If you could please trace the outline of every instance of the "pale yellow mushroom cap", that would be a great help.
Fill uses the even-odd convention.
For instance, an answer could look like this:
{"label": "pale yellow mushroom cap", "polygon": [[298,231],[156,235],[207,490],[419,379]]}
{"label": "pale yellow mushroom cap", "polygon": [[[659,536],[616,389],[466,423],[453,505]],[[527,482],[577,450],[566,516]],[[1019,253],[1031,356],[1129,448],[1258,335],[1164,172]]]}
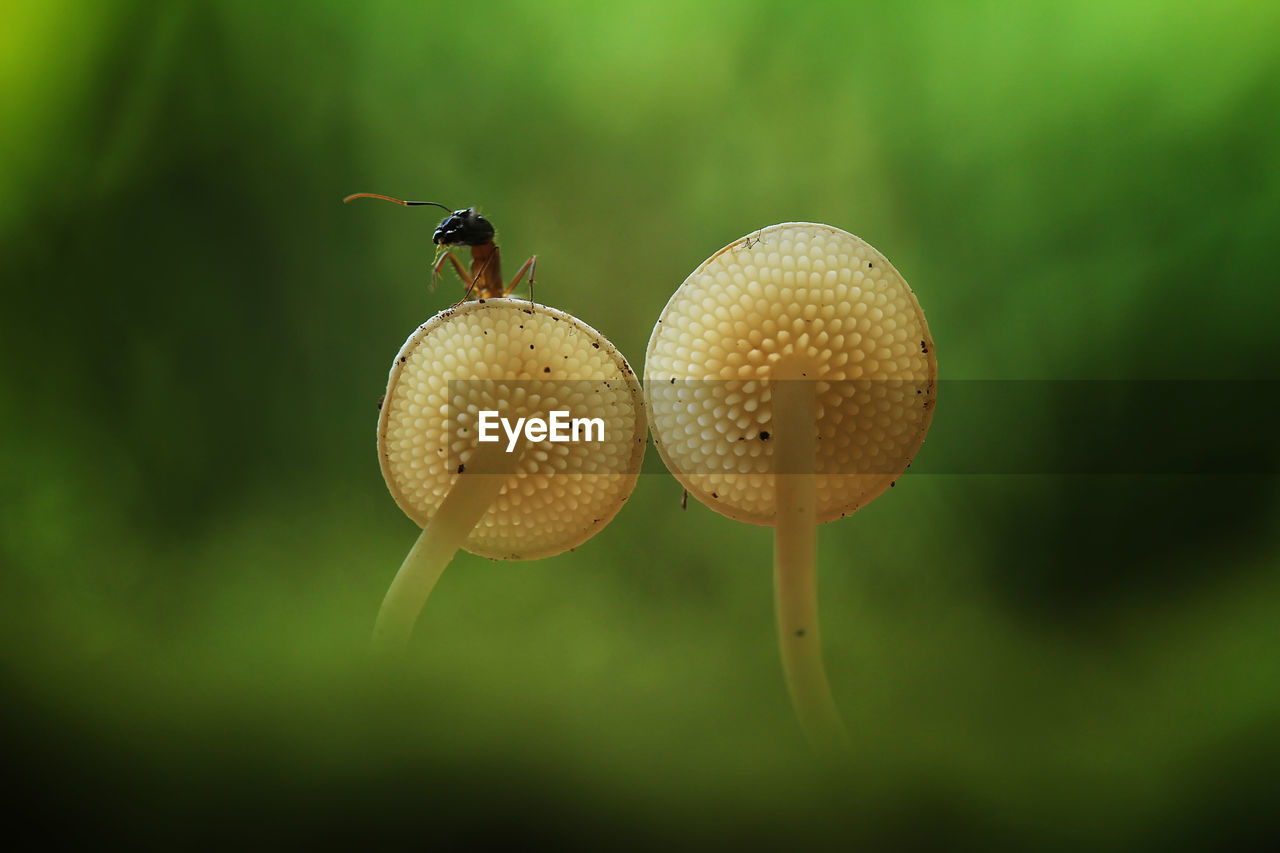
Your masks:
{"label": "pale yellow mushroom cap", "polygon": [[[531,559],[554,555],[585,542],[615,515],[634,488],[644,451],[647,428],[640,386],[625,359],[602,335],[570,314],[511,298],[464,302],[431,318],[409,337],[394,361],[378,423],[379,458],[386,483],[401,510],[425,527],[478,446],[479,411],[498,411],[505,418],[532,417],[547,419],[554,410],[566,411],[574,418],[601,418],[604,441],[522,442],[516,469],[463,546],[478,555],[502,559]],[[502,448],[508,438],[499,426]]]}
{"label": "pale yellow mushroom cap", "polygon": [[890,487],[919,449],[931,422],[936,392],[937,369],[932,340],[922,310],[905,280],[880,252],[856,236],[825,224],[785,223],[762,229],[725,247],[699,266],[670,298],[649,341],[645,366],[645,387],[655,444],[669,469],[696,498],[730,518],[771,526],[775,514],[772,451],[768,438],[772,416],[770,382],[786,376],[816,383],[816,484],[818,521],[825,522],[850,514]]}

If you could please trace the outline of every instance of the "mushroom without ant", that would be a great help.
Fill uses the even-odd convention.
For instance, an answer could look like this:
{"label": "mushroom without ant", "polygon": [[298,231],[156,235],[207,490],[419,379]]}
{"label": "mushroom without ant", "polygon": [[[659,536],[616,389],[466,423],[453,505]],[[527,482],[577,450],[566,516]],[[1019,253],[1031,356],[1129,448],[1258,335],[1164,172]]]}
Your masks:
{"label": "mushroom without ant", "polygon": [[786,222],[763,229],[725,247],[699,266],[673,294],[652,333],[645,362],[645,389],[655,443],[666,465],[692,496],[730,519],[774,527],[776,613],[783,663],[792,702],[805,733],[816,746],[838,746],[848,741],[823,668],[818,627],[815,567],[816,525],[851,514],[891,486],[921,446],[932,418],[937,374],[934,349],[924,315],[907,283],[885,257],[861,239],[828,225]]}
{"label": "mushroom without ant", "polygon": [[[496,559],[531,559],[550,556],[580,545],[606,525],[628,498],[636,482],[645,447],[647,426],[640,387],[626,360],[602,335],[569,314],[525,301],[490,299],[462,303],[431,318],[409,337],[394,360],[378,423],[379,460],[388,488],[403,512],[424,528],[388,590],[375,624],[373,646],[387,651],[403,648],[432,589],[458,548]],[[512,442],[499,428],[498,441],[480,442],[480,415],[487,410],[511,422],[563,411],[578,419],[601,419],[604,433],[560,443],[540,443],[528,430]]]}

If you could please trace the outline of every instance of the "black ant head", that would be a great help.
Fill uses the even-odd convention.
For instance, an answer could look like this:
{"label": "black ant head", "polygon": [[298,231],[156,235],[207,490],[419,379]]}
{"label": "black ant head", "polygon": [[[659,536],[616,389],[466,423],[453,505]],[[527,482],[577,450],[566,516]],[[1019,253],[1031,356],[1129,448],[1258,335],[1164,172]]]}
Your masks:
{"label": "black ant head", "polygon": [[440,223],[433,235],[433,243],[443,246],[455,246],[459,245],[476,246],[492,243],[496,231],[491,223],[478,213],[474,207],[455,211]]}
{"label": "black ant head", "polygon": [[[491,223],[478,213],[474,207],[454,211],[438,226],[433,236],[433,243],[442,246],[480,246],[493,242],[495,231]],[[372,193],[357,193],[343,198],[344,204],[356,198],[372,198],[384,200],[405,206],[434,206],[448,211],[447,207],[437,202],[417,201],[407,201],[385,195]]]}

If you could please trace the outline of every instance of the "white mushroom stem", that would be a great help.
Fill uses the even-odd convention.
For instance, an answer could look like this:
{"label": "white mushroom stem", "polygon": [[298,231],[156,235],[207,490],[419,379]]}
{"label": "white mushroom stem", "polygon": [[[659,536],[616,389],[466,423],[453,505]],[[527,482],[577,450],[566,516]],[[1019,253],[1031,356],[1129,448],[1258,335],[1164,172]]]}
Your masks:
{"label": "white mushroom stem", "polygon": [[834,703],[822,660],[817,603],[815,562],[816,548],[815,437],[816,383],[784,368],[775,372],[776,381],[771,384],[772,411],[771,436],[775,475],[776,516],[774,545],[776,613],[784,672],[792,703],[804,733],[814,747],[820,750],[838,749],[848,745],[848,735]]}
{"label": "white mushroom stem", "polygon": [[514,472],[521,448],[509,453],[502,442],[478,444],[441,504],[420,535],[406,557],[385,596],[375,623],[372,645],[377,652],[398,653],[405,649],[417,619],[437,581],[473,529],[493,503],[510,474]]}

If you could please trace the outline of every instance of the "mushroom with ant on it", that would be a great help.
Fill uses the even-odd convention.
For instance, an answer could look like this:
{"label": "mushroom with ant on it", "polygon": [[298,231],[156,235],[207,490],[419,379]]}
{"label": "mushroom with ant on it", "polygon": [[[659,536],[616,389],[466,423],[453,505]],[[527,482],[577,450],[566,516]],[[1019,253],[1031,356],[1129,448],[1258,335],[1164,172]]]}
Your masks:
{"label": "mushroom with ant on it", "polygon": [[645,362],[645,390],[655,444],[671,472],[694,497],[727,518],[774,527],[776,619],[789,694],[804,732],[816,746],[835,747],[847,744],[847,735],[831,695],[821,656],[816,599],[816,525],[849,515],[890,487],[920,448],[932,419],[937,379],[936,357],[924,315],[908,284],[886,258],[863,240],[829,225],[788,222],[763,229],[725,247],[699,266],[673,294],[652,333]]}
{"label": "mushroom with ant on it", "polygon": [[[388,590],[375,624],[374,647],[387,651],[402,650],[434,585],[458,549],[497,559],[532,559],[551,556],[580,545],[605,526],[627,500],[638,478],[647,428],[640,386],[626,360],[604,337],[571,314],[512,298],[466,301],[431,318],[411,335],[394,360],[378,422],[379,461],[389,490],[404,513],[424,528]],[[582,431],[562,442],[533,423],[556,423],[557,413]]]}

